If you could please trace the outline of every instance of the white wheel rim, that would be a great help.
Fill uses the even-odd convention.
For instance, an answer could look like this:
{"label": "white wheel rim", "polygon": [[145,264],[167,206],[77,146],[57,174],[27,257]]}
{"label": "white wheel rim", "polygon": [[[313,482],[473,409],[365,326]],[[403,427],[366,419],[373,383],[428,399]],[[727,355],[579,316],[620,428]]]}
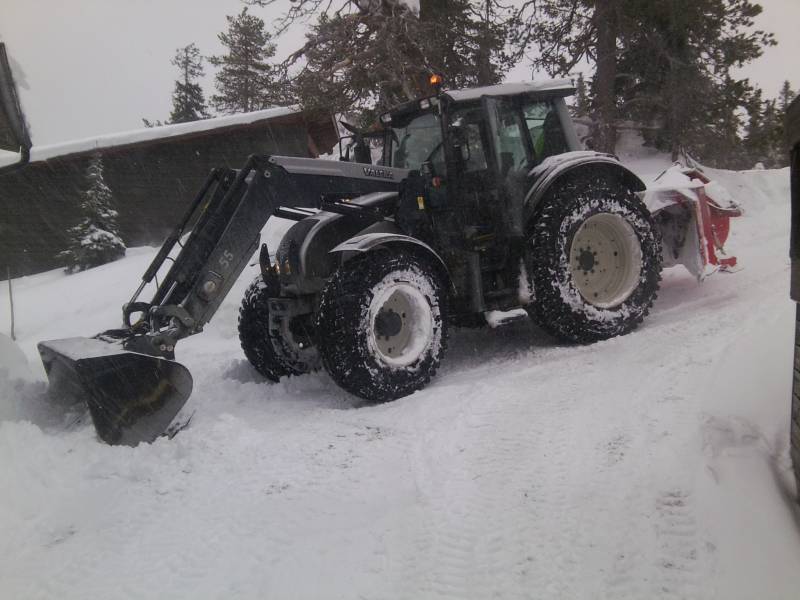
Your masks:
{"label": "white wheel rim", "polygon": [[642,268],[642,254],[641,245],[632,226],[620,215],[609,213],[600,213],[592,216],[585,220],[573,237],[570,248],[569,265],[573,281],[584,300],[591,304],[600,308],[609,308],[617,306],[626,301],[638,286]]}
{"label": "white wheel rim", "polygon": [[412,364],[422,356],[431,343],[434,330],[434,318],[428,299],[419,289],[407,282],[393,282],[388,285],[379,287],[370,303],[369,312],[369,335],[372,348],[383,362],[394,367],[404,367]]}

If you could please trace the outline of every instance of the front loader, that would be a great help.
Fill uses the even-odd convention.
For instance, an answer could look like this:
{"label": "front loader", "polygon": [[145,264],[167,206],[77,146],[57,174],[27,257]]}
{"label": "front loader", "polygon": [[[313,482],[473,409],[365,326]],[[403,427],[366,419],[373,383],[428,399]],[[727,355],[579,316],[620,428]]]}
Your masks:
{"label": "front loader", "polygon": [[[329,188],[349,197],[398,187],[397,182],[358,176],[363,167],[352,163],[252,155],[241,170],[215,169],[146,270],[134,295],[123,307],[123,328],[100,333],[92,338],[74,338],[42,342],[37,344],[54,393],[76,401],[86,401],[99,437],[110,444],[131,444],[153,440],[164,432],[192,392],[192,379],[187,369],[173,360],[177,341],[203,330],[260,244],[260,231],[272,214],[309,216]],[[142,291],[155,277],[177,244],[182,247],[150,301],[140,301]],[[281,207],[281,198],[292,198],[293,211]],[[262,263],[269,268],[269,255],[265,245],[261,254]],[[188,224],[196,221],[185,242],[180,243]]]}
{"label": "front loader", "polygon": [[[626,333],[637,327],[651,307],[658,288],[662,262],[661,230],[642,200],[643,182],[611,155],[581,151],[564,99],[575,91],[569,81],[552,81],[448,91],[402,105],[381,116],[380,129],[367,133],[352,131],[355,162],[252,155],[241,170],[215,169],[142,278],[137,291],[123,309],[123,327],[93,337],[43,342],[38,346],[54,393],[87,403],[99,436],[108,443],[134,444],[155,439],[166,430],[191,393],[192,381],[188,371],[174,360],[177,341],[203,330],[258,247],[261,271],[246,292],[240,311],[239,335],[246,358],[269,381],[324,368],[341,387],[368,401],[385,401],[407,395],[428,385],[444,355],[450,325],[480,325],[487,311],[522,308],[543,328],[561,339],[584,344]],[[273,255],[260,241],[260,232],[272,215],[295,221]],[[140,294],[168,259],[174,262],[149,301],[141,301]],[[370,164],[370,143],[382,141],[381,159]],[[684,243],[670,231],[672,251]]]}

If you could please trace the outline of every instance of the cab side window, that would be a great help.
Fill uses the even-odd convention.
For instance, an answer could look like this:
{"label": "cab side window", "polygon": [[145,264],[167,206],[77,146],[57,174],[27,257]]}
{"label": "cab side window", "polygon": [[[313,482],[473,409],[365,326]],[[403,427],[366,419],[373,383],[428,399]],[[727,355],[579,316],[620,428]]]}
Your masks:
{"label": "cab side window", "polygon": [[528,155],[519,122],[517,110],[512,105],[504,103],[498,106],[497,117],[497,138],[495,142],[501,170],[504,175],[513,170],[521,169],[528,164]]}
{"label": "cab side window", "polygon": [[473,172],[484,171],[488,169],[488,165],[484,148],[484,144],[482,111],[478,108],[463,110],[457,111],[453,116],[451,123],[456,126],[460,127],[464,132],[468,150],[469,157],[464,164],[464,172],[468,173]]}
{"label": "cab side window", "polygon": [[538,164],[547,157],[561,154],[568,151],[566,139],[556,109],[552,102],[531,102],[523,105],[523,110],[526,127],[530,136],[535,155],[535,163]]}

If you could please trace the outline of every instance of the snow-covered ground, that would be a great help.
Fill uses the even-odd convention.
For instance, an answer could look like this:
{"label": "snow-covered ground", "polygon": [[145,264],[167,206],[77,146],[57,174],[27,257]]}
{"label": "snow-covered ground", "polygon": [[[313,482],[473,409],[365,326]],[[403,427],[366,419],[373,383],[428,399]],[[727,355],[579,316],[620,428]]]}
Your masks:
{"label": "snow-covered ground", "polygon": [[[30,365],[7,340],[0,340],[3,361],[23,382],[0,374],[0,598],[49,598],[478,598],[797,598],[800,593],[800,537],[787,451],[794,305],[788,299],[788,171],[712,172],[747,210],[734,224],[729,247],[740,258],[741,272],[714,275],[700,285],[681,267],[666,272],[658,301],[643,327],[627,336],[584,347],[560,345],[527,323],[489,330],[455,330],[441,373],[426,390],[386,405],[360,406],[322,373],[268,384],[245,362],[236,337],[237,304],[256,269],[249,268],[204,334],[181,342],[177,354],[195,377],[192,425],[175,438],[133,448],[103,446],[88,425],[63,427],[61,413],[42,400],[44,375],[35,346],[38,340],[93,333],[118,325],[120,306],[129,296],[155,249],[135,248],[121,261],[69,277],[56,270],[14,281],[18,342]],[[651,177],[667,165],[655,155],[634,165]],[[0,332],[9,333],[8,309],[1,300]]]}

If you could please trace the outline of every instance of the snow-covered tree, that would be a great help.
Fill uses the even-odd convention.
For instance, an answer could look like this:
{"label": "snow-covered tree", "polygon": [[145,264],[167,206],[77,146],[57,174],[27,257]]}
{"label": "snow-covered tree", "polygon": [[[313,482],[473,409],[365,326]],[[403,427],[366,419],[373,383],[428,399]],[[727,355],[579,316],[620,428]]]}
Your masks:
{"label": "snow-covered tree", "polygon": [[119,259],[125,255],[126,247],[120,237],[117,222],[118,213],[113,207],[113,194],[104,181],[102,156],[98,153],[91,157],[85,174],[86,188],[82,193],[80,208],[82,218],[77,225],[69,229],[69,244],[67,249],[58,255],[64,262],[66,271],[70,273],[81,271]]}
{"label": "snow-covered tree", "polygon": [[590,103],[588,91],[586,83],[582,73],[579,73],[576,83],[576,87],[575,102],[573,110],[573,114],[577,117],[584,117],[590,115]]}
{"label": "snow-covered tree", "polygon": [[209,117],[203,91],[197,82],[204,74],[200,52],[196,45],[192,43],[177,50],[171,63],[180,70],[180,79],[176,80],[172,97],[173,107],[170,117],[170,123],[180,123],[201,120]]}
{"label": "snow-covered tree", "polygon": [[239,15],[226,17],[228,22],[228,31],[218,34],[219,41],[227,48],[227,53],[221,56],[209,57],[209,62],[219,69],[214,79],[218,94],[212,96],[211,101],[215,108],[221,112],[231,114],[256,110],[282,103],[283,95],[276,68],[269,63],[275,52],[275,47],[262,19],[248,13],[246,6]]}

